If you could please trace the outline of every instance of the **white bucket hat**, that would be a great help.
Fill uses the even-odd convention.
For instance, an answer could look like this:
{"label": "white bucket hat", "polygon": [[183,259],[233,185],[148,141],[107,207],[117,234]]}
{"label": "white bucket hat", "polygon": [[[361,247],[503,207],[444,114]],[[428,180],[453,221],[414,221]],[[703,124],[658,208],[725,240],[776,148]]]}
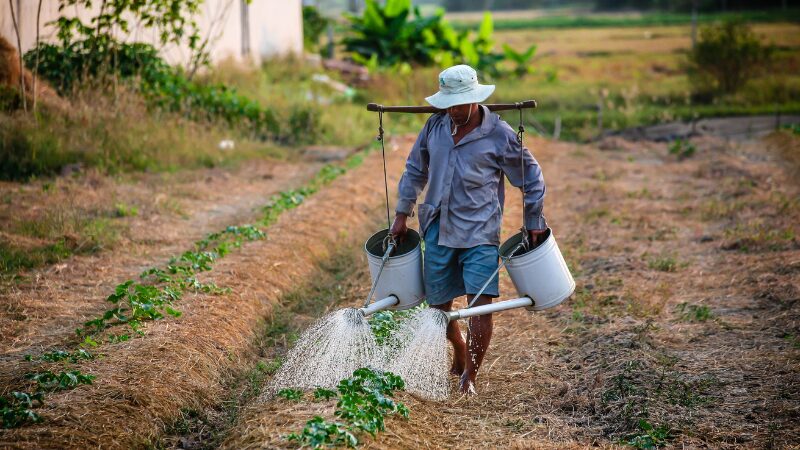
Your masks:
{"label": "white bucket hat", "polygon": [[495,90],[495,85],[482,85],[478,83],[477,74],[473,68],[467,65],[457,65],[446,69],[439,74],[439,92],[426,98],[426,101],[433,106],[440,109],[445,109],[452,106],[482,102],[488,98]]}

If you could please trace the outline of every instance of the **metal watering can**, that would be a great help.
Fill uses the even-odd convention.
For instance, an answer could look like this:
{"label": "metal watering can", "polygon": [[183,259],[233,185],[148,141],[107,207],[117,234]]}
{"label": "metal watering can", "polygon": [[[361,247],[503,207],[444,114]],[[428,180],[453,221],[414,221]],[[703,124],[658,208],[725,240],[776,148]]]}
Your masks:
{"label": "metal watering can", "polygon": [[575,282],[558,247],[551,229],[547,228],[545,242],[533,248],[527,248],[523,243],[523,233],[517,233],[502,244],[499,251],[501,260],[498,270],[505,266],[520,297],[495,303],[448,312],[448,320],[454,320],[524,307],[532,311],[536,311],[555,307],[571,296],[575,289]]}
{"label": "metal watering can", "polygon": [[[370,236],[364,246],[368,261],[372,283],[372,288],[365,304],[361,310],[364,315],[369,315],[382,310],[401,310],[413,308],[424,301],[425,296],[422,273],[422,263],[421,240],[420,236],[416,231],[409,229],[404,240],[398,243],[390,239],[389,229],[384,229]],[[369,304],[373,296],[379,300]]]}

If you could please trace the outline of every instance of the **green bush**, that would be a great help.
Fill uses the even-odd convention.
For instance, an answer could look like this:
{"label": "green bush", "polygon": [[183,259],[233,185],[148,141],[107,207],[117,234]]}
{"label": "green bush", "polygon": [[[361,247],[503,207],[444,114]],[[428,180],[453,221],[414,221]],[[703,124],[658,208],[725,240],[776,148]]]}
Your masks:
{"label": "green bush", "polygon": [[711,25],[703,28],[700,33],[700,38],[688,56],[690,80],[696,92],[715,92],[723,94],[735,93],[744,86],[747,81],[765,68],[772,58],[773,46],[763,46],[758,38],[749,26],[739,21],[730,20],[723,23]]}
{"label": "green bush", "polygon": [[[254,137],[264,140],[279,137],[280,126],[274,113],[223,84],[205,84],[192,81],[179,69],[171,67],[158,55],[158,51],[150,44],[117,42],[98,45],[91,39],[60,45],[44,43],[38,47],[39,73],[62,94],[69,94],[81,84],[95,82],[101,84],[113,78],[129,80],[140,90],[150,106],[161,110],[178,113],[193,120],[202,121],[224,121],[230,126],[245,130]],[[35,65],[37,49],[31,49],[23,58],[30,69]]]}
{"label": "green bush", "polygon": [[38,48],[31,49],[24,56],[25,65],[32,70],[36,64],[38,51],[38,74],[45,79],[62,95],[70,95],[83,81],[106,77],[115,77],[124,78],[141,77],[145,79],[153,79],[171,70],[152,45],[141,43],[118,43],[101,45],[92,39],[65,44],[41,43]]}
{"label": "green bush", "polygon": [[322,34],[330,23],[330,20],[322,15],[316,7],[312,6],[303,6],[302,12],[303,16],[303,31],[304,49],[308,51],[315,52],[319,50],[319,41]]}

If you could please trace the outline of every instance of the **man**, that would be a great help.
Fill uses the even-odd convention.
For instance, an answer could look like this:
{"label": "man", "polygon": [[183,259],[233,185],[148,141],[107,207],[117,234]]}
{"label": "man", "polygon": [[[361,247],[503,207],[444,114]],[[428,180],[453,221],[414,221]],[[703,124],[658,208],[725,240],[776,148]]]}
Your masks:
{"label": "man", "polygon": [[[504,194],[503,173],[507,176],[512,185],[523,188],[525,207],[525,225],[534,244],[543,236],[547,226],[542,212],[545,186],[539,165],[527,149],[521,149],[514,129],[485,107],[478,104],[490,96],[496,86],[479,84],[475,70],[464,64],[445,69],[439,76],[439,92],[425,100],[433,106],[446,111],[432,115],[420,133],[407,160],[406,169],[399,183],[399,199],[391,233],[401,240],[407,231],[406,221],[424,187],[428,186],[425,201],[418,205],[419,233],[425,238],[424,279],[427,301],[431,307],[447,311],[451,310],[454,298],[465,295],[469,303],[498,267],[498,251]],[[470,317],[465,344],[456,321],[449,323],[446,336],[455,349],[451,373],[460,377],[460,391],[474,395],[476,377],[492,336],[492,316]],[[498,277],[495,275],[474,306],[488,304],[498,296]]]}

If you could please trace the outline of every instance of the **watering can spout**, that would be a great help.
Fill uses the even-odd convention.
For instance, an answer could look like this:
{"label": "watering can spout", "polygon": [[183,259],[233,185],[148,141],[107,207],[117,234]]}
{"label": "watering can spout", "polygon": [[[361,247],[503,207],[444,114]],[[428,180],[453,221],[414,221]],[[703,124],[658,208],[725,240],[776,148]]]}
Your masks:
{"label": "watering can spout", "polygon": [[488,314],[523,307],[531,307],[533,304],[533,300],[529,297],[524,297],[502,301],[495,303],[468,308],[447,312],[448,320],[451,321],[476,316]]}
{"label": "watering can spout", "polygon": [[391,308],[399,303],[399,299],[395,295],[391,295],[383,299],[378,300],[367,306],[359,309],[364,316],[368,316],[377,312],[385,310]]}

